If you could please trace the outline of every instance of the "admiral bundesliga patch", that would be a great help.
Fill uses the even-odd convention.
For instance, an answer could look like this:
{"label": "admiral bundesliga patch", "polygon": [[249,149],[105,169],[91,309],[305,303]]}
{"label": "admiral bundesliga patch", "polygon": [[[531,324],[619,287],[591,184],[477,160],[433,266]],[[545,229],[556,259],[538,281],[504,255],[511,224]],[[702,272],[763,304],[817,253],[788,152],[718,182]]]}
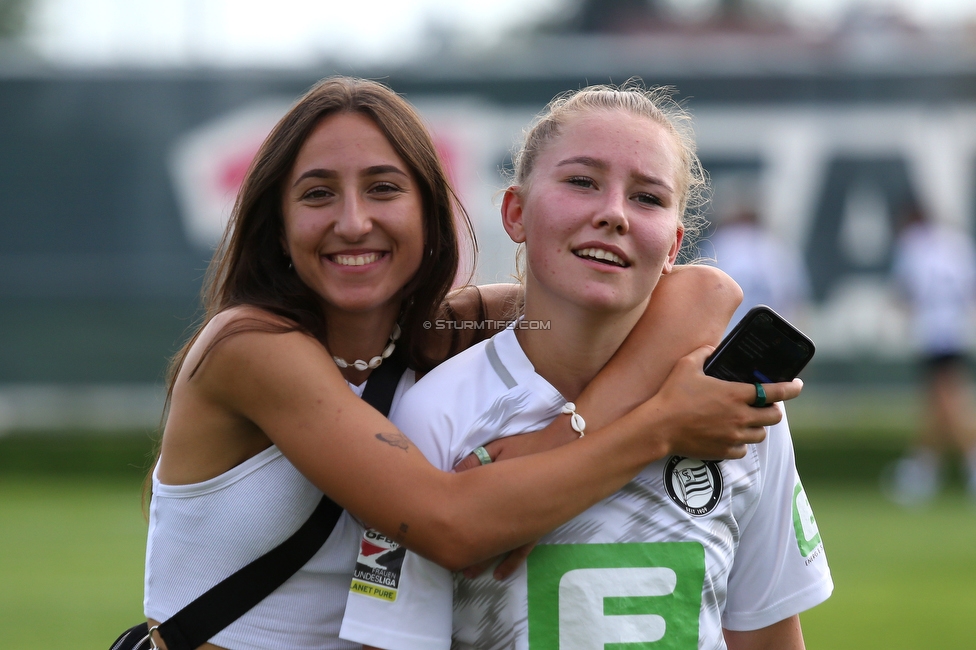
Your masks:
{"label": "admiral bundesliga patch", "polygon": [[406,549],[377,531],[367,528],[361,541],[360,550],[350,588],[352,592],[391,602],[396,600],[401,571]]}

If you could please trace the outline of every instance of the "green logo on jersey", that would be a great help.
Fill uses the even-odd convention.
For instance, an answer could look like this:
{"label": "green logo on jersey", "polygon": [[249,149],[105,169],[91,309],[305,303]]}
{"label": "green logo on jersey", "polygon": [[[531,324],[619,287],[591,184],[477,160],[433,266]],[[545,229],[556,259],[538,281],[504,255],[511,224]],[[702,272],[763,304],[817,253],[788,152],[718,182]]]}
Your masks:
{"label": "green logo on jersey", "polygon": [[798,481],[794,489],[793,502],[793,519],[795,533],[801,555],[806,558],[821,544],[821,538],[814,514],[801,483]]}
{"label": "green logo on jersey", "polygon": [[537,546],[527,559],[529,647],[533,650],[698,650],[699,620],[705,571],[704,548],[699,542],[671,542],[665,543],[591,544],[558,544]]}

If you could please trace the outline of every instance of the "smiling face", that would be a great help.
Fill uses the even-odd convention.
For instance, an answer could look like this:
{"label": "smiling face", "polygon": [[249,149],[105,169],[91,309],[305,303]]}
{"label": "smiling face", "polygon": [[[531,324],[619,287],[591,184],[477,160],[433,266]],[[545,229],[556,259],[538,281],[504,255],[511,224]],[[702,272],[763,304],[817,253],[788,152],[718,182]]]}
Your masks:
{"label": "smiling face", "polygon": [[643,308],[660,276],[673,268],[683,233],[678,217],[677,157],[674,138],[663,126],[650,119],[622,110],[589,110],[569,117],[556,135],[538,155],[525,186],[507,190],[502,209],[504,226],[514,241],[526,243],[526,302],[561,301],[589,311],[618,312]]}
{"label": "smiling face", "polygon": [[386,308],[398,311],[404,285],[414,276],[421,264],[424,248],[423,207],[419,189],[411,171],[373,121],[361,113],[338,113],[325,118],[317,125],[303,145],[282,189],[284,228],[282,243],[300,279],[323,299],[327,311],[361,312]]}

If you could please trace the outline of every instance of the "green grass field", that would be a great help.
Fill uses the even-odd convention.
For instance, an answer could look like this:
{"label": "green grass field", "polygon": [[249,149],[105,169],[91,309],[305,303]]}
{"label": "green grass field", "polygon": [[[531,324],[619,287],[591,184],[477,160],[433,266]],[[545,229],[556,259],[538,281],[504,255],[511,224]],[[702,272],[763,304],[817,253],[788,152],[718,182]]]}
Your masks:
{"label": "green grass field", "polygon": [[0,478],[0,649],[9,650],[76,648],[106,650],[121,630],[138,622],[142,616],[142,580],[147,528],[140,510],[140,483],[136,481],[102,480],[80,477],[70,479],[17,477]]}
{"label": "green grass field", "polygon": [[[143,558],[146,529],[140,506],[140,464],[144,462],[144,448],[132,444],[124,473],[82,472],[83,442],[57,442],[62,453],[40,463],[9,439],[0,450],[0,650],[32,650],[64,647],[105,650],[116,635],[141,617]],[[885,502],[873,481],[838,481],[836,474],[849,475],[844,464],[824,458],[829,467],[811,466],[804,479],[823,535],[836,586],[832,599],[802,616],[808,649],[958,649],[974,647],[976,635],[976,509],[963,496],[957,485],[929,509],[906,512]],[[75,458],[74,471],[66,476],[64,461]],[[808,454],[798,451],[801,457],[816,457],[817,445]],[[17,471],[9,469],[20,453]],[[871,468],[879,463],[877,459],[863,463]]]}
{"label": "green grass field", "polygon": [[906,511],[889,503],[873,487],[843,487],[814,484],[806,485],[825,545],[835,585],[834,595],[825,603],[801,616],[808,649],[866,649],[895,650],[963,649],[976,647],[976,507],[959,491],[950,492],[928,509]]}

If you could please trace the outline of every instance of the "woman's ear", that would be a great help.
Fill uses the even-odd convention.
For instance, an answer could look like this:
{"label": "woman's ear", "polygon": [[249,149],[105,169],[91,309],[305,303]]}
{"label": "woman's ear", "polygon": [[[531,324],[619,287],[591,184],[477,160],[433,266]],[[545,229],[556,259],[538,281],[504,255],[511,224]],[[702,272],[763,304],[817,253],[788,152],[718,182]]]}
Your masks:
{"label": "woman's ear", "polygon": [[671,248],[667,259],[662,270],[662,274],[666,274],[671,272],[676,262],[677,256],[683,240],[684,230],[683,226],[679,225],[676,231],[676,235],[675,240]]}
{"label": "woman's ear", "polygon": [[501,212],[503,227],[510,237],[515,243],[524,243],[525,239],[525,232],[523,222],[523,199],[519,192],[521,188],[517,186],[511,186],[506,189],[504,194],[501,208]]}

